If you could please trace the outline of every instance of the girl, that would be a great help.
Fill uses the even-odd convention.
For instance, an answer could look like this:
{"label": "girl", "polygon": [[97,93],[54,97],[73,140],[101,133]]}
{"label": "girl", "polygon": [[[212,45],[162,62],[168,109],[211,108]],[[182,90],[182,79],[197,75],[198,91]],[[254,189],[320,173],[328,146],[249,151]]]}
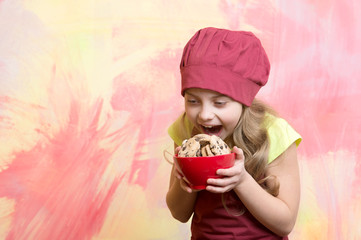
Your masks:
{"label": "girl", "polygon": [[216,173],[224,177],[219,179],[208,179],[206,189],[200,191],[192,190],[174,166],[172,171],[166,200],[173,217],[182,222],[187,222],[193,214],[191,227],[192,239],[285,239],[294,227],[298,210],[300,194],[300,181],[296,150],[301,138],[286,121],[276,116],[274,112],[264,104],[254,98],[259,90],[268,80],[270,65],[266,54],[258,38],[249,32],[210,28],[206,28],[198,31],[185,46],[181,60],[182,94],[185,100],[185,113],[181,116],[169,127],[168,131],[175,143],[176,154],[183,140],[199,133],[214,134],[223,138],[236,154],[236,160],[234,166],[228,169],[219,169]]}

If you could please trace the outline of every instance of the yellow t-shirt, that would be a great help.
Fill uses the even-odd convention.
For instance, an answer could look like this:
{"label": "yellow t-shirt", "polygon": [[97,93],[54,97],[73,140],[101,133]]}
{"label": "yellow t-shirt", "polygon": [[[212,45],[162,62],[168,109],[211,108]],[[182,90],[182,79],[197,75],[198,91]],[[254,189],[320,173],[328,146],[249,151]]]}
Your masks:
{"label": "yellow t-shirt", "polygon": [[[287,121],[283,119],[269,114],[266,118],[266,122],[264,123],[267,129],[270,144],[269,149],[269,157],[268,162],[270,163],[285,151],[291,144],[295,142],[297,146],[299,145],[302,140],[301,136],[289,125]],[[168,129],[168,134],[179,147],[184,140],[190,138],[192,133],[193,125],[183,113]],[[180,127],[184,124],[184,128]],[[185,129],[185,131],[181,131],[181,129]]]}

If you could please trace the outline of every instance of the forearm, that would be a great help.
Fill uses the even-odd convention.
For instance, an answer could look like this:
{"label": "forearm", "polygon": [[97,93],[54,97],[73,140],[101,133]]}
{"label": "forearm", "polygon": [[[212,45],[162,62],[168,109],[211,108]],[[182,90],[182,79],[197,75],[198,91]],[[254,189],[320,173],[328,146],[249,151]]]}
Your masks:
{"label": "forearm", "polygon": [[174,178],[171,182],[166,198],[167,205],[173,217],[178,220],[182,222],[187,222],[192,215],[193,214],[194,206],[197,197],[197,193],[195,192],[189,193],[185,191],[181,188],[180,183],[178,179],[174,177]]}
{"label": "forearm", "polygon": [[297,214],[297,210],[295,207],[289,206],[281,199],[273,196],[267,192],[266,192],[248,173],[243,182],[237,186],[234,190],[245,206],[252,215],[261,223],[273,232],[280,236],[284,236],[289,234],[293,228],[296,218]]}

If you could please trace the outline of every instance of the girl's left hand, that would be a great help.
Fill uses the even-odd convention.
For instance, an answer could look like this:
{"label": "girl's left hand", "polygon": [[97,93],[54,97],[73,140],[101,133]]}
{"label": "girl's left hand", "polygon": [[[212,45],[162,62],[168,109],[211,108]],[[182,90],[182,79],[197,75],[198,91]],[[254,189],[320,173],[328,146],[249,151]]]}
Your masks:
{"label": "girl's left hand", "polygon": [[236,147],[234,147],[232,152],[236,153],[236,157],[235,162],[233,166],[227,169],[218,169],[216,173],[223,176],[223,178],[215,179],[216,178],[211,178],[207,180],[207,184],[206,190],[207,190],[214,193],[222,193],[227,192],[233,189],[242,182],[242,181],[247,173],[244,166],[244,156],[243,152],[240,148]]}

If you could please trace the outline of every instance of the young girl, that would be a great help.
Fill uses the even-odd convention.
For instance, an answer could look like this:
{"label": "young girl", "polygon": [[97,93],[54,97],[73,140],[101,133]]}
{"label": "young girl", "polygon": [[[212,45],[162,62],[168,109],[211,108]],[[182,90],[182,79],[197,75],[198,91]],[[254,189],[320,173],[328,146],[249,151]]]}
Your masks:
{"label": "young girl", "polygon": [[236,152],[236,160],[234,166],[228,169],[219,169],[216,173],[224,177],[219,179],[208,179],[206,190],[192,190],[174,166],[172,171],[166,200],[173,217],[182,222],[187,222],[193,214],[191,227],[192,239],[268,239],[286,239],[293,228],[296,220],[299,205],[300,189],[299,171],[296,150],[301,138],[286,121],[276,116],[272,110],[255,98],[258,91],[268,80],[270,65],[266,54],[258,38],[249,32],[210,28],[206,28],[198,31],[185,46],[181,61],[182,93],[185,100],[185,112],[167,129],[175,144],[176,154],[183,140],[199,133],[219,135]]}

